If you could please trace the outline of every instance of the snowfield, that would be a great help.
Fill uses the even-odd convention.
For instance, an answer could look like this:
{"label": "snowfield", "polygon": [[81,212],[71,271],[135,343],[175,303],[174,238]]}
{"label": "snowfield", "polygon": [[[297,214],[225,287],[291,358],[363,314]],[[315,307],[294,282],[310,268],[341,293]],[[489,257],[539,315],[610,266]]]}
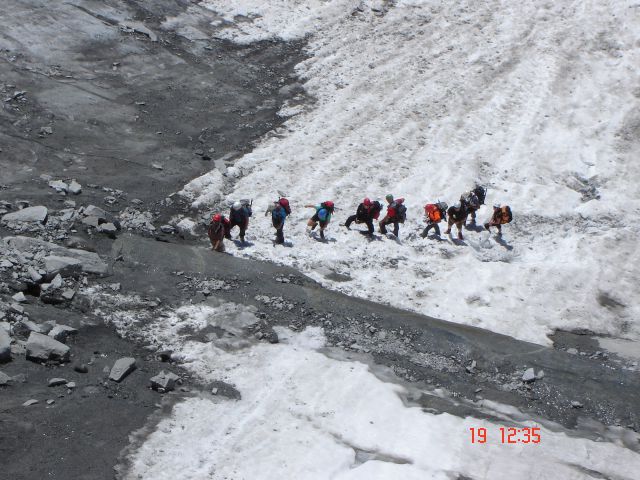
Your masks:
{"label": "snowfield", "polygon": [[[523,421],[515,408],[486,402],[485,412],[502,422],[430,413],[405,401],[408,392],[405,387],[382,380],[363,363],[332,358],[322,352],[325,341],[322,329],[311,327],[300,333],[276,326],[281,343],[273,345],[245,339],[234,345],[228,344],[235,336],[202,342],[187,339],[189,332],[201,330],[208,325],[221,326],[232,332],[258,321],[252,309],[228,303],[182,307],[175,311],[141,318],[127,314],[126,303],[136,299],[124,299],[122,311],[112,308],[103,314],[114,323],[123,335],[140,335],[155,342],[158,347],[171,349],[185,367],[205,383],[222,380],[240,390],[241,398],[234,400],[204,392],[181,401],[174,406],[170,416],[161,420],[150,435],[130,450],[122,478],[129,479],[307,479],[452,479],[464,474],[468,478],[507,479],[569,478],[575,479],[608,478],[632,479],[640,467],[640,455],[626,448],[622,437],[598,441],[568,435],[559,427],[542,426],[532,421]],[[501,445],[499,428],[503,426],[541,427],[540,444]],[[487,428],[488,440],[485,444],[471,444],[469,428]]]}
{"label": "snowfield", "polygon": [[[555,329],[587,329],[628,339],[640,339],[640,250],[637,246],[640,205],[638,152],[640,145],[640,4],[632,1],[553,2],[549,1],[490,1],[456,2],[418,0],[376,1],[342,0],[207,0],[203,4],[221,14],[220,35],[239,43],[278,38],[287,40],[307,38],[309,58],[296,67],[314,101],[234,165],[243,174],[239,180],[226,178],[227,200],[253,195],[256,212],[248,234],[254,245],[239,252],[230,244],[230,252],[294,266],[332,289],[451,321],[473,325],[541,344],[550,344],[547,335]],[[488,187],[488,199],[478,218],[484,222],[494,203],[511,205],[515,221],[506,227],[503,243],[484,232],[465,231],[466,245],[417,237],[423,226],[423,204],[440,199],[452,204],[477,181]],[[387,192],[406,199],[410,217],[400,230],[400,244],[386,238],[371,243],[340,226],[365,195],[382,200]],[[273,230],[260,210],[277,197],[276,190],[287,192],[294,210],[284,230],[292,248],[273,247]],[[313,213],[302,205],[332,198],[339,209],[330,226],[328,243],[320,243],[305,233],[305,220]],[[195,206],[209,205],[220,189],[217,177],[210,176],[190,190]]]}

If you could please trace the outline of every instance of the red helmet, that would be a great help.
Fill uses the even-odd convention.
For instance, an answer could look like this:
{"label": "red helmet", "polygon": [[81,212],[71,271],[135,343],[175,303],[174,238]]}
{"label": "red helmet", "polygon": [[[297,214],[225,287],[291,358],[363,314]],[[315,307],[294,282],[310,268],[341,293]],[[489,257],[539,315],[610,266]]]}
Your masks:
{"label": "red helmet", "polygon": [[325,207],[330,209],[334,208],[334,203],[331,201],[325,201],[324,204]]}
{"label": "red helmet", "polygon": [[219,222],[222,220],[222,215],[218,213],[218,214],[213,215],[212,220],[212,221]]}
{"label": "red helmet", "polygon": [[288,199],[284,198],[280,198],[278,202],[281,206],[285,207],[285,208],[289,206],[289,202]]}
{"label": "red helmet", "polygon": [[369,198],[365,198],[363,201],[364,206],[368,206],[367,207],[371,206],[372,203],[370,199]]}

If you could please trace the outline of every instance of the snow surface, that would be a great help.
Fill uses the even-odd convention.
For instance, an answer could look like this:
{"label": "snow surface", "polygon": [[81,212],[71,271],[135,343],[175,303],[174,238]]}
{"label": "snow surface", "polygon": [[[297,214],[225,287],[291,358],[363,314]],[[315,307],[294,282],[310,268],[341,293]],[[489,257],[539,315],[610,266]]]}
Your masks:
{"label": "snow surface", "polygon": [[[309,58],[296,68],[315,104],[287,120],[286,125],[235,164],[243,174],[226,200],[253,195],[256,212],[276,198],[276,189],[288,193],[294,211],[284,231],[294,248],[272,247],[273,228],[260,214],[254,219],[248,233],[254,245],[241,254],[294,266],[330,288],[455,322],[478,326],[540,344],[550,344],[547,335],[555,329],[583,328],[634,340],[640,339],[640,250],[637,246],[639,214],[640,72],[640,7],[633,1],[552,2],[548,0],[451,2],[423,0],[373,1],[345,0],[208,0],[202,3],[227,20],[218,35],[240,43],[277,38],[288,40],[307,37]],[[489,187],[487,203],[478,216],[483,222],[493,203],[511,204],[515,221],[506,227],[503,245],[484,232],[466,232],[467,245],[420,239],[423,204],[440,199],[452,204],[477,181]],[[389,239],[367,243],[360,235],[338,226],[365,196],[382,199],[387,192],[406,199],[410,218],[402,227],[400,245]],[[339,208],[330,227],[326,245],[306,236],[303,221],[311,214],[302,205],[332,199]],[[190,188],[197,206],[212,205],[212,188]],[[350,276],[352,280],[339,282],[326,277],[331,271]],[[228,251],[240,254],[231,244]]]}
{"label": "snow surface", "polygon": [[[160,421],[154,431],[130,453],[124,478],[135,479],[307,479],[451,479],[463,475],[477,479],[606,478],[632,479],[640,467],[640,455],[613,442],[600,442],[574,437],[541,426],[541,444],[501,445],[498,424],[472,417],[460,418],[444,413],[437,415],[403,402],[404,387],[379,379],[364,363],[332,359],[320,352],[325,342],[322,330],[316,327],[297,333],[278,327],[280,344],[254,343],[243,348],[220,348],[214,343],[203,343],[187,339],[188,334],[210,325],[238,328],[253,322],[253,310],[229,303],[214,306],[186,306],[175,312],[151,315],[141,323],[122,322],[121,313],[117,308],[105,313],[123,334],[134,332],[156,340],[161,348],[171,348],[185,367],[206,383],[221,380],[234,386],[242,393],[239,401],[205,393],[183,400],[175,405],[170,416]],[[487,427],[490,440],[485,444],[471,444],[469,429],[473,428]],[[496,408],[497,417],[508,419],[513,409]],[[508,426],[537,426],[532,422],[511,421]],[[129,298],[123,305],[136,301]]]}

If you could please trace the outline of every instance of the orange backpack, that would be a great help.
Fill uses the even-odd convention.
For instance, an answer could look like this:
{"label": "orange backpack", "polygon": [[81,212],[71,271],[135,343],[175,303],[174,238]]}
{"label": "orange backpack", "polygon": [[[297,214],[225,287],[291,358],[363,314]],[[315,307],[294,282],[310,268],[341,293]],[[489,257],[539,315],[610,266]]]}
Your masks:
{"label": "orange backpack", "polygon": [[440,210],[437,205],[433,204],[428,204],[423,208],[425,208],[425,212],[431,222],[437,223],[441,221],[442,220],[442,216]]}

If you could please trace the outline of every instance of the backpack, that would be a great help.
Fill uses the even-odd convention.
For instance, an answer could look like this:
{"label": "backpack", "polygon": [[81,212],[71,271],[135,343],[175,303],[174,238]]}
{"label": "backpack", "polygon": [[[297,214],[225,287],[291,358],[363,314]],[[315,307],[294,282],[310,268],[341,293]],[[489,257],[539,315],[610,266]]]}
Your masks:
{"label": "backpack", "polygon": [[511,210],[509,206],[503,206],[501,207],[500,208],[500,223],[502,224],[506,224],[511,222],[513,218]]}
{"label": "backpack", "polygon": [[443,215],[441,210],[438,205],[434,204],[427,204],[424,208],[427,216],[431,222],[435,223],[439,223],[443,219]]}
{"label": "backpack", "polygon": [[407,209],[406,207],[403,203],[404,199],[399,199],[394,202],[395,206],[396,216],[396,218],[399,223],[404,223],[406,219],[406,215]]}
{"label": "backpack", "polygon": [[465,193],[461,196],[460,201],[466,203],[469,209],[474,210],[479,210],[481,203],[477,195],[473,191]]}
{"label": "backpack", "polygon": [[476,186],[473,191],[473,192],[477,197],[479,201],[480,205],[484,205],[486,197],[487,189],[481,186]]}

